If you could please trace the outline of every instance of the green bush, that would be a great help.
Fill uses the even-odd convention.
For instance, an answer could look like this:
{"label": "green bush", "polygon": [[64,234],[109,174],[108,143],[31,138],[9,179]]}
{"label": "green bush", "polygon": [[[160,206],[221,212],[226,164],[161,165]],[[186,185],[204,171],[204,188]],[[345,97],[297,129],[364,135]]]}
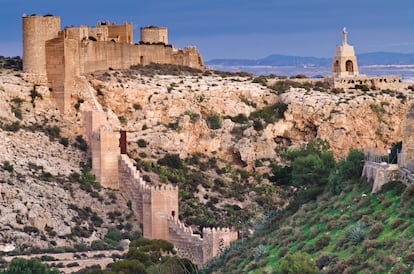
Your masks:
{"label": "green bush", "polygon": [[137,110],[142,110],[142,106],[140,104],[136,103],[134,103],[133,106],[134,109]]}
{"label": "green bush", "polygon": [[283,103],[276,103],[272,105],[264,107],[264,108],[257,111],[251,113],[249,118],[253,120],[262,119],[267,123],[273,123],[280,119],[284,117],[284,113],[287,109],[288,107],[289,106]]}
{"label": "green bush", "polygon": [[309,255],[305,253],[299,252],[287,255],[280,260],[278,264],[278,268],[275,273],[282,274],[299,274],[297,273],[306,274],[318,274],[319,270],[315,263]]}
{"label": "green bush", "polygon": [[166,153],[163,158],[160,159],[156,162],[160,165],[167,166],[171,168],[178,169],[182,169],[185,167],[183,162],[180,158],[178,154],[172,154]]}
{"label": "green bush", "polygon": [[223,119],[220,114],[216,113],[214,113],[214,114],[207,117],[206,120],[207,125],[209,128],[214,130],[217,129],[221,128],[222,126]]}
{"label": "green bush", "polygon": [[88,148],[87,142],[85,141],[81,135],[78,135],[75,140],[74,146],[80,149],[81,150],[86,152]]}
{"label": "green bush", "polygon": [[243,124],[248,122],[249,121],[247,116],[245,114],[241,113],[236,116],[232,117],[230,117],[231,121],[233,121],[235,123]]}
{"label": "green bush", "polygon": [[42,263],[37,259],[32,259],[28,260],[23,258],[14,258],[9,265],[7,269],[0,272],[2,274],[21,274],[25,273],[36,274],[59,274],[59,271],[55,269],[51,269],[47,264]]}
{"label": "green bush", "polygon": [[8,161],[4,161],[1,167],[4,170],[10,172],[8,173],[12,173],[14,170],[14,168],[12,164]]}
{"label": "green bush", "polygon": [[137,142],[138,146],[141,148],[145,148],[147,146],[147,142],[143,139],[139,139]]}

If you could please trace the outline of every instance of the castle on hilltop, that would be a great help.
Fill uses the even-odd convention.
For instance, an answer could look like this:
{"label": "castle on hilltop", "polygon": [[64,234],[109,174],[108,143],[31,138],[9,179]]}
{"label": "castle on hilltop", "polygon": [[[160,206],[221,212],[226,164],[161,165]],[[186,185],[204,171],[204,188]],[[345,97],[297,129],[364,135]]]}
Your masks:
{"label": "castle on hilltop", "polygon": [[68,26],[61,30],[60,17],[49,15],[34,15],[28,16],[23,14],[23,70],[30,81],[37,83],[48,84],[51,88],[55,99],[61,112],[68,112],[71,106],[70,101],[72,91],[76,91],[77,76],[102,70],[115,69],[127,69],[134,65],[146,65],[152,63],[181,65],[203,70],[205,66],[202,58],[196,47],[189,46],[182,49],[178,49],[168,43],[168,31],[166,27],[147,26],[140,29],[140,43],[134,44],[133,40],[133,23],[118,24],[106,22],[98,22],[96,27],[90,27],[85,25],[77,26]]}

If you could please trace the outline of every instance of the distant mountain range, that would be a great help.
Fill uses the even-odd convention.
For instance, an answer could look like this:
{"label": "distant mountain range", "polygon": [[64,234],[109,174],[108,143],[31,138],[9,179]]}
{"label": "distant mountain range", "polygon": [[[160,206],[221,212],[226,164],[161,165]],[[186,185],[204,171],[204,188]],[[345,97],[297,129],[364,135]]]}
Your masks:
{"label": "distant mountain range", "polygon": [[[298,67],[311,66],[321,67],[330,66],[333,58],[304,57],[274,54],[264,58],[258,59],[214,59],[206,62],[206,65],[211,66],[294,66]],[[403,53],[381,52],[375,52],[371,53],[358,54],[357,58],[359,66],[378,65],[407,65],[414,64],[414,53]]]}

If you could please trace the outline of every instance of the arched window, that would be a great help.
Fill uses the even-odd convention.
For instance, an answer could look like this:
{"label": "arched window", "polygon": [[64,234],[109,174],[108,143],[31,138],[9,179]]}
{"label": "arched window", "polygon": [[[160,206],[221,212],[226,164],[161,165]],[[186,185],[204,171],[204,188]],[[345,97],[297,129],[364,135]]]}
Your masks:
{"label": "arched window", "polygon": [[354,72],[353,62],[351,60],[347,60],[345,64],[346,68],[346,71],[352,73]]}
{"label": "arched window", "polygon": [[334,62],[333,71],[335,73],[337,73],[339,70],[339,60],[337,60]]}

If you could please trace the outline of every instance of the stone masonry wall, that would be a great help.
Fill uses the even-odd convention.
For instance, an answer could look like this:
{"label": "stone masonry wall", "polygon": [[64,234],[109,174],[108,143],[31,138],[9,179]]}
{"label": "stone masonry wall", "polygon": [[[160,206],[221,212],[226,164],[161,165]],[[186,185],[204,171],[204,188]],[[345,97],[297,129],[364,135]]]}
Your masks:
{"label": "stone masonry wall", "polygon": [[125,194],[132,204],[132,209],[137,219],[141,222],[143,221],[143,193],[150,188],[140,175],[140,173],[135,167],[131,159],[126,155],[122,154],[119,161],[119,173],[120,191]]}
{"label": "stone masonry wall", "polygon": [[128,199],[132,201],[132,208],[135,215],[139,221],[143,223],[144,237],[152,239],[163,239],[173,243],[180,256],[189,258],[199,266],[201,266],[209,260],[220,253],[226,247],[233,241],[238,239],[238,233],[227,228],[220,229],[212,228],[203,229],[203,238],[199,235],[193,233],[192,229],[178,220],[178,188],[170,185],[164,185],[157,187],[150,186],[142,179],[133,162],[127,155],[121,155],[119,162],[119,173],[120,189]]}
{"label": "stone masonry wall", "polygon": [[179,256],[187,258],[191,260],[199,266],[202,266],[207,260],[204,255],[204,249],[205,241],[199,234],[194,234],[191,228],[185,226],[185,224],[179,221],[178,218],[170,218],[169,223],[170,242],[173,243],[176,249]]}
{"label": "stone masonry wall", "polygon": [[402,82],[398,76],[364,76],[362,75],[358,76],[350,77],[330,78],[331,85],[335,88],[351,89],[356,87],[354,85],[366,85],[368,88],[376,90],[383,90],[387,89],[396,90],[407,89],[410,84],[406,82]]}
{"label": "stone masonry wall", "polygon": [[227,228],[203,228],[203,241],[204,239],[203,251],[205,262],[214,257],[220,254],[228,246],[234,241],[238,239],[238,233]]}
{"label": "stone masonry wall", "polygon": [[90,111],[85,114],[85,128],[92,160],[92,171],[95,175],[97,180],[101,183],[103,187],[115,189],[119,189],[119,180],[118,161],[120,156],[119,139],[119,132],[115,132],[107,125],[106,114],[102,111]]}
{"label": "stone masonry wall", "polygon": [[400,176],[399,166],[395,164],[379,163],[366,161],[363,168],[362,176],[366,178],[373,181],[372,193],[375,193],[379,191],[383,185],[390,181],[394,180],[398,180]]}

